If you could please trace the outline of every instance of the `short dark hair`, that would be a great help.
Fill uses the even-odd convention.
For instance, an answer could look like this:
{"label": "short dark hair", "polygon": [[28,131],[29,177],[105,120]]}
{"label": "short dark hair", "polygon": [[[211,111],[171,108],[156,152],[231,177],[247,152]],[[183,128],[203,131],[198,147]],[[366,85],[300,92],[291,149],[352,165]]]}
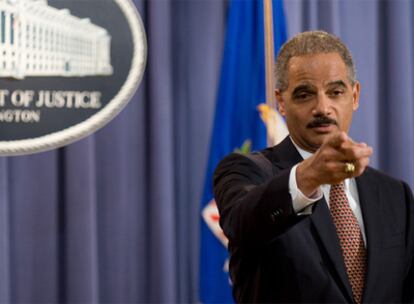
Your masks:
{"label": "short dark hair", "polygon": [[351,53],[344,43],[337,37],[329,33],[322,31],[306,31],[298,34],[285,43],[281,48],[278,54],[275,66],[275,88],[283,91],[288,87],[287,73],[288,65],[291,58],[297,56],[309,55],[325,53],[338,53],[343,60],[348,70],[348,77],[352,85],[354,85],[356,80],[356,71]]}

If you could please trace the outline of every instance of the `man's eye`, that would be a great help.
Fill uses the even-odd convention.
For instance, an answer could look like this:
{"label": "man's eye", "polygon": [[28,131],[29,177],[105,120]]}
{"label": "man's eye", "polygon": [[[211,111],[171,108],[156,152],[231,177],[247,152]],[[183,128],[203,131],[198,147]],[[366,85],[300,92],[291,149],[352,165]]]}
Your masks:
{"label": "man's eye", "polygon": [[335,96],[339,96],[343,95],[344,92],[341,90],[335,90],[331,92],[331,95]]}
{"label": "man's eye", "polygon": [[300,93],[295,96],[296,99],[303,100],[309,98],[311,94],[304,92],[302,93]]}

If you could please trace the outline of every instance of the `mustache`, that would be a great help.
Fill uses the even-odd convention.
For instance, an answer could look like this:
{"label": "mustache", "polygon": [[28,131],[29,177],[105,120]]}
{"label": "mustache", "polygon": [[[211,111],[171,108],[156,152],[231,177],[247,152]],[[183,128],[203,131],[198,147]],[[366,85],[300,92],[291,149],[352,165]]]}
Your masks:
{"label": "mustache", "polygon": [[307,128],[311,128],[318,127],[322,125],[332,124],[337,125],[337,123],[335,120],[325,116],[320,116],[318,117],[317,117],[313,120],[307,124]]}

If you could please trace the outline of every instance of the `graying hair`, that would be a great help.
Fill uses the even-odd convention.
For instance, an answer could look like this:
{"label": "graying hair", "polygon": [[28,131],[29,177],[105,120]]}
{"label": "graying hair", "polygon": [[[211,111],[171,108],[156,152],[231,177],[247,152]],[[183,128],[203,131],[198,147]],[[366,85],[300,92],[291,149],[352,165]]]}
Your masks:
{"label": "graying hair", "polygon": [[356,81],[356,71],[350,51],[342,41],[337,37],[329,33],[322,31],[307,31],[296,35],[282,46],[278,54],[275,66],[275,87],[282,91],[286,90],[288,86],[288,65],[291,58],[297,56],[309,55],[325,53],[338,53],[343,60],[348,70],[348,78],[352,85],[354,85]]}

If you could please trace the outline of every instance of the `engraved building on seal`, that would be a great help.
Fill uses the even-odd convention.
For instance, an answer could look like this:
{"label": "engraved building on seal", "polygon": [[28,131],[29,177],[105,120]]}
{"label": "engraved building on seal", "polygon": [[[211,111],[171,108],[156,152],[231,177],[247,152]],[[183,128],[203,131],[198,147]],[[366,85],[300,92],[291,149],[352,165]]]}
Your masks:
{"label": "engraved building on seal", "polygon": [[8,77],[22,79],[28,76],[32,77],[45,76],[51,77],[56,76],[76,77],[89,76],[100,76],[111,75],[113,71],[111,64],[110,51],[111,37],[105,29],[92,23],[88,18],[82,19],[72,15],[68,9],[59,9],[49,6],[46,0],[0,0],[0,77]]}

